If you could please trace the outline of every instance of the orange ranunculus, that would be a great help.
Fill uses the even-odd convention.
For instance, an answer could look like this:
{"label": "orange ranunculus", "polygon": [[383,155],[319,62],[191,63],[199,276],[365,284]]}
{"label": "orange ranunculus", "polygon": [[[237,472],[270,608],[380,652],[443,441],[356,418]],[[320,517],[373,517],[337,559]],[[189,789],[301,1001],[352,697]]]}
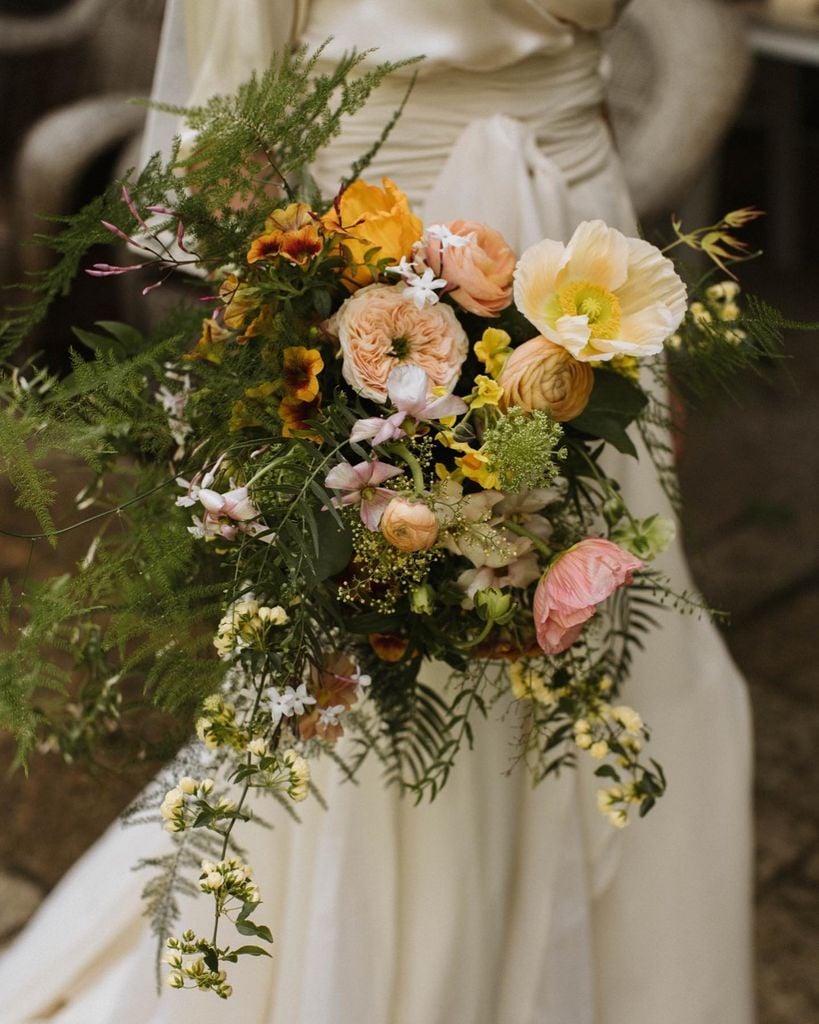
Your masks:
{"label": "orange ranunculus", "polygon": [[323,241],[319,224],[307,205],[302,203],[292,203],[286,208],[274,211],[267,219],[265,225],[265,232],[253,241],[247,255],[248,263],[272,259],[280,256],[297,265],[304,266],[323,249]]}
{"label": "orange ranunculus", "polygon": [[302,346],[284,348],[283,355],[282,377],[288,395],[293,397],[303,402],[311,402],[317,395],[319,390],[318,375],[325,367],[318,349],[308,349]]}
{"label": "orange ranunculus", "polygon": [[350,252],[352,263],[347,276],[358,286],[372,282],[373,276],[370,270],[361,264],[365,253],[375,247],[380,248],[376,260],[387,258],[399,262],[402,257],[409,256],[414,243],[420,239],[423,229],[422,221],[411,212],[406,195],[388,178],[382,178],[382,188],[357,180],[344,191],[334,206],[321,220],[326,231],[335,233]]}
{"label": "orange ranunculus", "polygon": [[500,406],[504,409],[517,406],[527,411],[546,410],[557,421],[566,422],[580,415],[588,403],[594,384],[594,375],[588,363],[578,361],[564,348],[539,335],[514,349],[506,361],[497,382],[504,388]]}
{"label": "orange ranunculus", "polygon": [[312,401],[302,401],[294,396],[290,395],[284,397],[279,405],[278,412],[283,424],[282,435],[286,437],[301,436],[320,444],[323,440],[320,434],[310,433],[310,422],[317,415],[321,401],[321,397],[318,393]]}

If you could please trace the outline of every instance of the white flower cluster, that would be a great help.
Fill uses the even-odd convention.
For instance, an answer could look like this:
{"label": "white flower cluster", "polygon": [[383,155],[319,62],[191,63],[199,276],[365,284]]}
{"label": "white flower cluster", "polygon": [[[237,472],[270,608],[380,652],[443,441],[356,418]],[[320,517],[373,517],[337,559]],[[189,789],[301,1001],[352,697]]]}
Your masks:
{"label": "white flower cluster", "polygon": [[[210,969],[201,954],[212,948],[206,940],[197,938],[194,932],[186,931],[179,939],[172,937],[167,940],[167,945],[170,951],[165,957],[165,961],[172,969],[167,979],[167,983],[171,988],[178,989],[189,987],[212,991],[221,998],[226,999],[232,994],[232,988],[227,982],[226,972],[222,970],[214,971]],[[197,959],[189,960],[182,959],[186,955],[195,955]]]}
{"label": "white flower cluster", "polygon": [[[638,754],[642,747],[642,738],[645,734],[644,724],[638,712],[626,705],[612,706],[602,703],[594,715],[578,720],[574,723],[574,741],[579,748],[588,752],[594,759],[601,760],[613,753],[617,754],[616,763],[622,768],[628,769],[633,768],[632,757]],[[617,783],[608,788],[597,790],[597,807],[615,827],[621,828],[627,826],[629,805],[640,802],[642,797],[634,783]]]}
{"label": "white flower cluster", "polygon": [[252,868],[235,856],[215,863],[204,859],[201,863],[201,870],[199,884],[201,891],[215,895],[223,902],[232,897],[244,903],[258,903],[260,899],[258,887],[252,880]]}
{"label": "white flower cluster", "polygon": [[288,771],[289,779],[287,790],[288,794],[294,802],[300,802],[307,798],[309,790],[309,784],[311,776],[309,763],[293,749],[284,752],[281,756],[282,763]]}
{"label": "white flower cluster", "polygon": [[213,643],[220,657],[226,660],[242,649],[254,646],[262,646],[268,628],[282,626],[290,620],[286,610],[279,605],[273,606],[263,605],[251,595],[232,603],[219,623]]}
{"label": "white flower cluster", "polygon": [[189,776],[185,776],[178,781],[177,785],[167,792],[160,807],[160,814],[165,823],[164,827],[166,831],[173,833],[183,831],[193,823],[197,813],[192,806],[193,801],[204,799],[212,792],[214,785],[213,780],[208,778],[199,781]]}
{"label": "white flower cluster", "polygon": [[236,710],[234,705],[218,694],[213,694],[203,701],[203,713],[196,721],[195,730],[198,738],[209,749],[213,750],[224,744],[238,750],[244,750],[248,740],[247,731],[236,725]]}
{"label": "white flower cluster", "polygon": [[641,798],[637,792],[633,783],[626,784],[618,783],[610,787],[597,791],[597,807],[608,819],[611,824],[618,828],[624,828],[628,823],[628,810],[630,804],[639,803]]}

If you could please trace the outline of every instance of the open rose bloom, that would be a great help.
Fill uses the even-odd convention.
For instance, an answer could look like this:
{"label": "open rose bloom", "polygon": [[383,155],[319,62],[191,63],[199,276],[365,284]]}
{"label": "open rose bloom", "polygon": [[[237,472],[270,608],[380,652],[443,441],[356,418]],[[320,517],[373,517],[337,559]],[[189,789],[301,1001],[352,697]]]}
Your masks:
{"label": "open rose bloom", "polygon": [[552,655],[566,650],[578,639],[585,623],[593,616],[598,606],[619,588],[632,582],[634,572],[644,567],[641,561],[612,542],[601,538],[588,538],[570,548],[558,557],[546,571],[536,589],[533,611],[538,642],[545,653]]}

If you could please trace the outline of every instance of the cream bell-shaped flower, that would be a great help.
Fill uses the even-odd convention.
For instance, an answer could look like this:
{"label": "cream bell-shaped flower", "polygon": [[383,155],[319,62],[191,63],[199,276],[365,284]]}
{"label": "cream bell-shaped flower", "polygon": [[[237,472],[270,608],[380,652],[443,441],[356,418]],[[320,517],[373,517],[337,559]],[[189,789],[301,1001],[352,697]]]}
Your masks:
{"label": "cream bell-shaped flower", "polygon": [[657,354],[682,321],[686,310],[686,290],[672,263],[657,248],[644,240],[628,237],[600,220],[581,222],[567,245],[547,238],[524,252],[515,270],[514,297],[519,311],[549,340],[561,346],[579,361],[608,361],[616,355],[645,356]]}

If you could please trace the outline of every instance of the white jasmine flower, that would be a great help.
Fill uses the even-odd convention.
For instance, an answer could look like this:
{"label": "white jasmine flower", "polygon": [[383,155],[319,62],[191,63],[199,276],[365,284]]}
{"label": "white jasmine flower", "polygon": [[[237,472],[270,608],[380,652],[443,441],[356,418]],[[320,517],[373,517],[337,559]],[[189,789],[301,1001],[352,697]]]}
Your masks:
{"label": "white jasmine flower", "polygon": [[326,726],[334,726],[338,724],[339,717],[346,709],[346,705],[341,704],[319,709],[319,723]]}
{"label": "white jasmine flower", "polygon": [[426,230],[427,237],[437,239],[441,244],[441,248],[445,250],[450,247],[462,247],[469,244],[474,238],[474,232],[464,235],[460,235],[453,233],[449,227],[443,224],[432,224]]}
{"label": "white jasmine flower", "polygon": [[442,278],[436,278],[432,269],[428,267],[421,275],[413,274],[405,276],[405,293],[411,297],[419,309],[427,305],[433,305],[439,301],[437,290],[447,287],[447,281]]}

